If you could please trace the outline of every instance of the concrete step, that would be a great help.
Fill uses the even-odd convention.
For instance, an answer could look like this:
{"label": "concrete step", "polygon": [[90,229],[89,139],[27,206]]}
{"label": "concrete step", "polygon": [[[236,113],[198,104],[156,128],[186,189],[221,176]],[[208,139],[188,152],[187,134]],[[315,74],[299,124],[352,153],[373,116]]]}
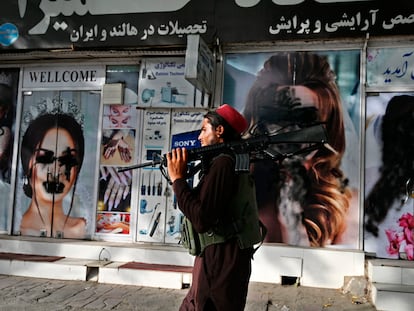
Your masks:
{"label": "concrete step", "polygon": [[86,281],[87,279],[88,268],[85,261],[75,260],[64,258],[56,261],[36,261],[13,259],[0,259],[0,274],[9,275],[30,277],[43,278],[66,280],[82,280]]}
{"label": "concrete step", "polygon": [[375,307],[379,311],[412,311],[414,308],[414,286],[410,285],[400,285],[385,283],[371,283],[371,300]]}
{"label": "concrete step", "polygon": [[[284,278],[295,277],[300,277],[300,285],[322,288],[341,288],[344,283],[344,277],[351,276],[356,277],[365,276],[365,255],[363,251],[349,250],[332,248],[307,248],[273,244],[271,245],[262,245],[256,253],[252,262],[252,272],[250,281],[254,282],[277,283],[282,283]],[[193,266],[195,257],[190,255],[181,245],[162,245],[150,243],[137,243],[114,241],[57,239],[41,237],[8,236],[0,235],[0,251],[5,252],[24,253],[29,254],[33,253],[41,255],[56,256],[92,261],[106,261],[126,263],[132,261],[165,265]],[[86,278],[90,279],[92,274],[96,279],[100,268],[94,267],[87,267]],[[320,271],[324,271],[322,278]],[[84,270],[81,277],[85,275]]]}
{"label": "concrete step", "polygon": [[370,293],[372,302],[377,309],[381,311],[409,311],[414,310],[414,262],[412,261],[387,259],[374,259],[367,262],[367,276],[370,283],[371,292]]}
{"label": "concrete step", "polygon": [[180,289],[188,287],[191,283],[192,267],[175,266],[167,265],[151,264],[131,262],[129,263],[120,263],[118,262],[109,264],[99,269],[99,283],[105,283],[131,285],[135,285],[149,287]]}
{"label": "concrete step", "polygon": [[367,275],[370,282],[375,283],[382,283],[400,285],[414,285],[414,262],[412,261],[401,260],[383,259],[375,259],[367,261]]}
{"label": "concrete step", "polygon": [[8,275],[67,280],[95,281],[101,283],[132,285],[149,287],[168,288],[180,289],[189,286],[191,282],[192,267],[184,266],[176,266],[160,264],[151,264],[136,262],[117,262],[102,260],[91,260],[50,256],[32,255],[12,253],[0,253],[0,274]]}

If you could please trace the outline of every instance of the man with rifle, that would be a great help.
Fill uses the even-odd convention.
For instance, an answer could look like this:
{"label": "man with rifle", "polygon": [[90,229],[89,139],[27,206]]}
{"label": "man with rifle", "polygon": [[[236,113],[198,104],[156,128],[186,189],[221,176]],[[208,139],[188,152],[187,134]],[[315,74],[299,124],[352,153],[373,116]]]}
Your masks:
{"label": "man with rifle", "polygon": [[[255,250],[254,246],[263,242],[267,230],[259,221],[256,198],[255,184],[250,173],[250,163],[267,159],[279,161],[297,154],[306,153],[324,146],[329,149],[324,125],[316,121],[316,111],[305,108],[288,109],[287,114],[303,114],[304,123],[299,130],[271,134],[267,133],[242,140],[241,135],[246,134],[247,122],[241,114],[230,106],[225,104],[213,111],[208,112],[204,117],[199,137],[202,147],[190,149],[178,148],[161,157],[155,158],[150,162],[117,169],[122,171],[160,164],[160,170],[172,185],[177,198],[179,208],[185,216],[182,233],[182,243],[195,258],[192,285],[179,310],[243,310],[245,306],[248,286],[251,270],[251,260]],[[200,183],[193,189],[185,181],[201,169]],[[194,170],[189,172],[187,162],[201,160]],[[290,145],[288,153],[285,148],[274,148],[275,145]],[[164,166],[168,166],[168,176],[164,170]]]}
{"label": "man with rifle", "polygon": [[[176,195],[179,207],[187,219],[182,238],[192,241],[187,241],[190,252],[196,256],[194,264],[192,285],[179,310],[243,310],[245,306],[251,270],[251,261],[254,251],[254,244],[261,242],[262,238],[255,200],[254,182],[250,178],[249,172],[236,172],[236,160],[233,152],[213,153],[203,157],[200,183],[192,190],[186,181],[187,171],[188,151],[184,148],[173,149],[166,157],[169,177]],[[247,122],[242,115],[229,105],[222,105],[214,111],[208,112],[204,117],[199,137],[202,147],[240,141],[241,135],[247,128]]]}

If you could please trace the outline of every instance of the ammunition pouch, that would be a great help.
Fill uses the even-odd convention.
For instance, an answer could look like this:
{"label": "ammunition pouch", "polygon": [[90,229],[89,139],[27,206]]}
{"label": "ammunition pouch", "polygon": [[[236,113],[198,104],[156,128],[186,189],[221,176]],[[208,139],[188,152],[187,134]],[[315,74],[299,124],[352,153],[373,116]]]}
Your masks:
{"label": "ammunition pouch", "polygon": [[203,233],[201,234],[196,232],[188,218],[184,217],[181,230],[181,243],[184,247],[184,248],[188,249],[189,253],[194,256],[200,256],[204,251],[206,247],[213,244],[224,243],[228,238],[223,235],[216,234],[215,232],[211,231],[207,233]]}
{"label": "ammunition pouch", "polygon": [[197,233],[194,229],[188,218],[184,217],[181,230],[181,243],[188,250],[191,255],[197,256],[201,256],[207,246],[214,244],[223,243],[232,238],[236,238],[240,248],[245,249],[261,243],[255,250],[260,246],[264,239],[267,231],[265,227],[259,220],[256,199],[254,183],[253,179],[249,173],[242,173],[238,175],[238,190],[232,200],[230,205],[232,218],[232,223],[220,224],[207,232],[203,233]]}

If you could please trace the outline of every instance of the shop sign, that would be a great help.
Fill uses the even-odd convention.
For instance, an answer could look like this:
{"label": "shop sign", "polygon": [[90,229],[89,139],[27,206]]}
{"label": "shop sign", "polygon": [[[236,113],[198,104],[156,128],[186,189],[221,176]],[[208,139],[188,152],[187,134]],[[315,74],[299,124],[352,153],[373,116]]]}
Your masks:
{"label": "shop sign", "polygon": [[200,107],[200,102],[192,84],[185,79],[185,61],[184,57],[171,57],[169,58],[146,58],[142,60],[139,78],[139,84],[138,89],[140,94],[138,96],[138,105],[142,107],[173,108]]}
{"label": "shop sign", "polygon": [[208,45],[212,43],[218,38],[225,43],[235,43],[301,39],[299,40],[316,39],[360,37],[379,35],[411,35],[414,22],[414,2],[403,0],[386,1],[360,0],[234,0],[223,1],[185,0],[154,1],[142,0],[52,0],[31,1],[23,0],[9,0],[8,5],[3,7],[0,19],[0,49],[29,49],[115,47],[125,47],[130,48],[142,46],[185,45],[187,35],[201,35]]}
{"label": "shop sign", "polygon": [[199,133],[200,135],[200,130],[196,130],[192,131],[186,132],[180,134],[172,135],[172,148],[185,148],[190,149],[198,147],[201,147],[200,141],[198,139]]}
{"label": "shop sign", "polygon": [[367,52],[367,86],[372,87],[387,88],[396,86],[400,87],[404,86],[412,88],[414,81],[414,48],[369,48]]}
{"label": "shop sign", "polygon": [[63,88],[67,87],[86,88],[98,88],[102,86],[105,80],[105,70],[104,66],[75,66],[64,67],[54,66],[52,67],[45,66],[41,67],[27,67],[24,72],[23,83],[23,88],[38,88],[42,87],[53,88]]}

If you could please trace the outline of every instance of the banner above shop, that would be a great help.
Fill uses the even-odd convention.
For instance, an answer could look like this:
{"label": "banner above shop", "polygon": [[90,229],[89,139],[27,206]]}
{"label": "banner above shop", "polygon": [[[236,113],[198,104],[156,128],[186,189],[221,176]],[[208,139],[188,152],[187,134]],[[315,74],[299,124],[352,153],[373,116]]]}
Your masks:
{"label": "banner above shop", "polygon": [[200,34],[208,45],[217,37],[224,43],[235,43],[302,39],[300,40],[353,37],[363,37],[367,32],[371,35],[398,35],[411,34],[414,21],[414,2],[403,0],[386,1],[370,0],[247,0],[171,0],[167,1],[129,0],[41,0],[37,1],[17,0],[9,0],[7,5],[3,6],[0,21],[0,50],[68,48],[103,48],[185,45],[187,34]]}
{"label": "banner above shop", "polygon": [[64,66],[55,66],[29,67],[25,70],[23,78],[23,87],[28,89],[45,87],[50,88],[75,87],[80,88],[95,88],[99,89],[104,83],[105,77],[105,67],[101,64],[96,66],[76,66],[76,68]]}

